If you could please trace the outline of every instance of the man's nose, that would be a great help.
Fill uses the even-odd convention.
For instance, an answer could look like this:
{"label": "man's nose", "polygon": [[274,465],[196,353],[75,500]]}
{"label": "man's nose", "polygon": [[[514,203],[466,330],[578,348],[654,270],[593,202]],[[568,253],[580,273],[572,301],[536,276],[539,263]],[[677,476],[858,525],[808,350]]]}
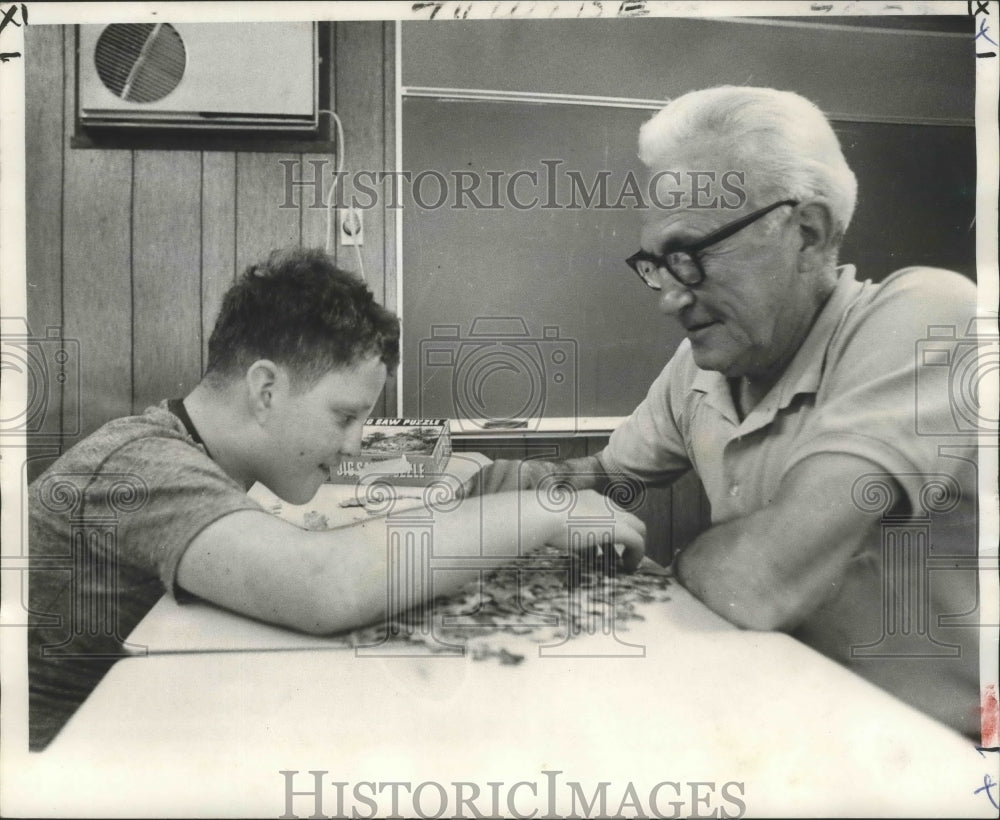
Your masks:
{"label": "man's nose", "polygon": [[664,282],[661,292],[659,306],[662,312],[667,315],[675,315],[694,302],[694,296],[688,288],[676,282]]}

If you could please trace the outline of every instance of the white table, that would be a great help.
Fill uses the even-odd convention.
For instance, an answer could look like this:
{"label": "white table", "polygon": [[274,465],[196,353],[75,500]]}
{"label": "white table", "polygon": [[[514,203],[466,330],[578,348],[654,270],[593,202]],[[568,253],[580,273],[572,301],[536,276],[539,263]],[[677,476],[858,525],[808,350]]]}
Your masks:
{"label": "white table", "polygon": [[[616,813],[631,784],[648,815],[651,790],[659,784],[657,808],[668,817],[679,801],[681,816],[721,809],[736,817],[740,808],[723,794],[743,800],[747,816],[996,816],[984,793],[974,794],[988,772],[997,780],[996,764],[956,734],[785,635],[740,631],[721,620],[675,584],[669,601],[643,607],[644,621],[630,621],[618,648],[602,634],[577,638],[561,648],[577,656],[538,656],[537,644],[520,665],[449,657],[357,657],[352,650],[197,652],[130,658],[118,663],[26,776],[48,784],[53,814],[83,806],[96,816],[280,816],[286,809],[286,771],[296,771],[290,789],[310,792],[320,770],[326,816],[337,813],[336,781],[346,782],[342,811],[367,816],[370,808],[351,793],[374,794],[363,782],[441,783],[455,812],[455,782],[475,783],[482,792],[474,805],[489,817],[492,788],[497,789],[502,817],[512,814],[505,800],[517,781],[513,809],[546,815],[551,790],[556,814],[586,813],[568,783],[575,780],[588,802],[606,781],[607,814]],[[435,814],[440,799],[433,783],[421,790],[421,811]],[[305,818],[316,812],[313,796],[292,797],[292,813]],[[382,817],[391,812],[391,785],[376,797]],[[402,816],[415,814],[406,789],[398,786]],[[694,805],[691,792],[708,801]]]}
{"label": "white table", "polygon": [[[165,594],[127,637],[126,649],[135,656],[200,652],[299,650],[325,650],[343,648],[343,636],[325,637],[309,635],[279,626],[253,620],[204,602],[196,601],[180,604],[171,596]],[[680,585],[673,585],[671,594],[681,600],[673,615],[685,629],[711,629],[715,631],[736,631],[735,627],[696,601]],[[520,640],[520,649],[533,654],[537,647],[529,641]],[[648,565],[655,572],[663,568],[645,557],[641,570]],[[505,642],[518,642],[516,637]]]}

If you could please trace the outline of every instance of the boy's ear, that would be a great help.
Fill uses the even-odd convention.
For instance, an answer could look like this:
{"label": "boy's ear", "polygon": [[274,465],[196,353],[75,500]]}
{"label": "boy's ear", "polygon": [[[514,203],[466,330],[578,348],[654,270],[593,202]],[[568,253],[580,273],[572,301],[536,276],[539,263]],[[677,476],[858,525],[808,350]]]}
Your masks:
{"label": "boy's ear", "polygon": [[819,198],[803,202],[798,207],[799,244],[798,259],[798,267],[800,271],[812,270],[824,266],[838,239],[831,210],[829,204],[825,199]]}
{"label": "boy's ear", "polygon": [[247,392],[248,405],[251,413],[259,422],[263,422],[273,405],[275,390],[279,387],[284,374],[272,360],[262,359],[254,362],[246,371],[245,380]]}

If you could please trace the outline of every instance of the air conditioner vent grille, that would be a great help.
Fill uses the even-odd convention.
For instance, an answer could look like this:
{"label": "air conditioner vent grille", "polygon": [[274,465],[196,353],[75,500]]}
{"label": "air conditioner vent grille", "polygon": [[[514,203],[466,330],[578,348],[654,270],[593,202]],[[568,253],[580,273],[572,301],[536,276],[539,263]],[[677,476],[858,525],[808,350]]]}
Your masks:
{"label": "air conditioner vent grille", "polygon": [[140,103],[156,102],[166,96],[178,86],[184,74],[186,59],[186,51],[180,35],[171,24],[113,24],[106,27],[99,36],[94,53],[95,65],[101,81],[108,90],[123,100]]}

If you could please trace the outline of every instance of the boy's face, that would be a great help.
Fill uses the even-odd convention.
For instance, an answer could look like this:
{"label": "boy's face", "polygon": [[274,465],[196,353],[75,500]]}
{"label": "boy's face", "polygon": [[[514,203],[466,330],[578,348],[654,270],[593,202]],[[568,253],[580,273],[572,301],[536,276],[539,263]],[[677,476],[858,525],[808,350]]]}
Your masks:
{"label": "boy's face", "polygon": [[311,500],[332,471],[336,470],[342,458],[356,456],[360,451],[363,424],[370,415],[386,381],[387,369],[376,355],[360,360],[351,366],[330,371],[311,385],[297,392],[292,387],[287,371],[283,371],[273,387],[270,407],[265,420],[266,452],[260,454],[258,480],[286,502],[302,505]]}

